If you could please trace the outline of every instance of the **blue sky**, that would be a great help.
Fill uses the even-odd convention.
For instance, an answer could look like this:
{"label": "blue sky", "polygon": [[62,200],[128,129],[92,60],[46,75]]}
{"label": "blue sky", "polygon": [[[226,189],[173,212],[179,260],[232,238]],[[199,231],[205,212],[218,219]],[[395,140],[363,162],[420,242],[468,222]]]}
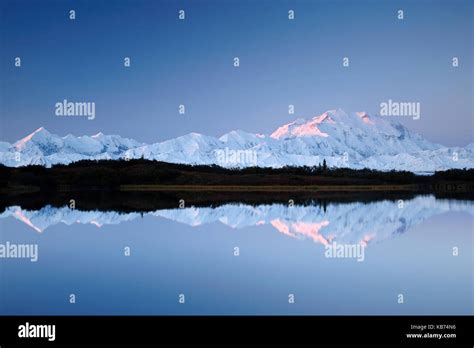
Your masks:
{"label": "blue sky", "polygon": [[[473,141],[473,2],[468,0],[424,1],[256,1],[209,1],[17,1],[3,0],[0,4],[0,107],[1,119],[0,140],[12,142],[43,126],[55,134],[117,134],[150,143],[193,132],[217,136],[234,129],[269,134],[279,126],[298,117],[309,118],[330,109],[341,108],[347,111],[366,111],[377,115],[380,103],[388,100],[421,102],[420,120],[396,119],[432,141],[447,145],[465,145]],[[96,119],[56,117],[54,104],[63,100],[96,102]],[[14,68],[14,57],[22,57],[22,68]],[[131,68],[123,68],[123,57],[131,57]],[[459,58],[460,66],[454,69],[450,63],[454,56]],[[288,9],[295,10],[295,21],[287,20]],[[179,9],[186,10],[186,20],[178,21]],[[405,20],[397,20],[397,9],[404,9]],[[342,57],[350,57],[350,67],[342,67]],[[288,104],[295,105],[296,115],[288,115]],[[186,105],[186,115],[180,115],[177,108],[181,104]],[[68,11],[76,10],[76,20],[69,20]],[[240,68],[232,67],[235,56],[240,58]]]}

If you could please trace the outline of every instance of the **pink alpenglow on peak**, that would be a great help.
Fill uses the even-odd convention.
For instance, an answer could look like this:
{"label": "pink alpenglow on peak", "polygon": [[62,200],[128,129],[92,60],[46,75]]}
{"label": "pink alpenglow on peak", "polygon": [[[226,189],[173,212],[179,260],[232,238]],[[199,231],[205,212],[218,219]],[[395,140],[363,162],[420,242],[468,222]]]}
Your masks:
{"label": "pink alpenglow on peak", "polygon": [[270,137],[275,139],[279,139],[289,133],[289,129],[291,125],[293,125],[296,121],[293,122],[280,127],[270,135]]}
{"label": "pink alpenglow on peak", "polygon": [[43,127],[41,127],[37,129],[30,134],[20,140],[18,140],[15,144],[15,148],[20,149],[21,149],[30,141],[35,137],[41,136],[42,134],[47,135],[50,133]]}
{"label": "pink alpenglow on peak", "polygon": [[96,138],[104,136],[104,133],[100,132],[98,132],[98,133],[91,136],[92,138]]}
{"label": "pink alpenglow on peak", "polygon": [[332,136],[323,130],[322,129],[323,125],[337,126],[338,124],[343,123],[356,126],[360,119],[364,124],[374,125],[375,123],[371,117],[365,111],[348,114],[341,109],[336,109],[334,110],[329,110],[324,113],[309,120],[302,119],[298,119],[290,123],[283,125],[271,134],[271,137],[275,139],[283,139],[299,137],[313,137],[313,136],[325,138]]}
{"label": "pink alpenglow on peak", "polygon": [[301,136],[315,136],[328,137],[329,135],[319,130],[317,126],[321,123],[319,116],[318,118],[312,120],[302,125],[295,127],[291,133],[296,136],[300,137]]}
{"label": "pink alpenglow on peak", "polygon": [[356,115],[359,116],[362,121],[367,124],[372,124],[373,126],[374,122],[369,118],[369,115],[365,112],[356,112]]}
{"label": "pink alpenglow on peak", "polygon": [[307,121],[303,119],[299,119],[288,124],[286,124],[280,127],[269,136],[275,139],[279,139],[289,137],[299,137],[312,136],[327,137],[330,135],[318,129],[318,126],[324,122],[335,124],[335,122],[330,116],[327,112],[320,115],[312,118],[311,120]]}

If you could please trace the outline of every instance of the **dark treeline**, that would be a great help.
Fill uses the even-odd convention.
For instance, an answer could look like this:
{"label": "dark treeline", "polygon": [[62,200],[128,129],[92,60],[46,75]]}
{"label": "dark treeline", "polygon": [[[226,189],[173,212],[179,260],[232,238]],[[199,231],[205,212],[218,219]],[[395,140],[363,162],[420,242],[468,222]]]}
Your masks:
{"label": "dark treeline", "polygon": [[297,186],[320,185],[426,185],[431,186],[442,183],[462,183],[470,187],[474,182],[474,169],[439,171],[432,175],[418,175],[405,171],[394,171],[384,172],[367,169],[358,170],[345,168],[305,167],[286,167],[277,169],[255,167],[240,169],[227,169],[215,165],[207,166],[201,165],[195,166],[180,164],[176,164],[140,159],[127,161],[119,160],[107,160],[93,161],[85,160],[66,165],[56,165],[50,168],[39,166],[31,166],[15,168],[0,166],[0,184],[7,189],[15,187],[28,186],[38,187],[42,190],[53,190],[64,186],[82,189],[116,189],[123,185],[145,184],[154,185],[237,185],[256,186],[287,185]]}
{"label": "dark treeline", "polygon": [[173,209],[179,207],[181,202],[185,202],[185,207],[216,207],[226,204],[246,204],[256,206],[263,204],[281,204],[288,205],[290,201],[299,206],[315,205],[324,208],[332,204],[355,202],[368,203],[383,200],[389,200],[396,201],[400,199],[408,200],[413,198],[417,195],[412,192],[391,192],[375,191],[353,192],[316,192],[312,191],[294,192],[268,192],[264,195],[260,192],[210,191],[197,193],[190,191],[154,191],[150,192],[109,190],[65,191],[24,193],[13,195],[4,195],[0,201],[0,213],[10,206],[20,206],[24,209],[33,210],[38,210],[48,205],[56,207],[69,206],[72,198],[75,202],[75,208],[86,211],[91,210],[126,212],[146,212],[161,209]]}

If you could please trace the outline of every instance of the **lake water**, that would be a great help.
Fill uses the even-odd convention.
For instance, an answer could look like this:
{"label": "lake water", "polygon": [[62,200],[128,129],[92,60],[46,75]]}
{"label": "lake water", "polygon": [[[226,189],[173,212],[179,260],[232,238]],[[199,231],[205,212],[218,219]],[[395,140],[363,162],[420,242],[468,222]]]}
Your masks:
{"label": "lake water", "polygon": [[[229,204],[217,207],[169,209],[145,213],[100,212],[47,206],[35,211],[25,210],[18,206],[10,207],[0,214],[0,244],[38,244],[38,261],[32,262],[26,258],[0,258],[0,315],[103,315],[236,314],[381,315],[408,314],[473,315],[473,255],[474,203],[470,201],[436,199],[432,196],[419,196],[401,203],[394,201],[359,202],[302,206]],[[347,247],[339,257],[329,257],[328,249],[337,246]],[[70,294],[75,294],[75,303],[70,303]],[[349,249],[360,254],[348,254]]]}

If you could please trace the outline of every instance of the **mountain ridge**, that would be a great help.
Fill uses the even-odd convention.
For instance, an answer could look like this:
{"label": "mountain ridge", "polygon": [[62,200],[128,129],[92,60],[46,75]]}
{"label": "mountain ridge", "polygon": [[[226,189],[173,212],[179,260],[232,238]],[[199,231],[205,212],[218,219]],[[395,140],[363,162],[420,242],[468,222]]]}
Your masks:
{"label": "mountain ridge", "polygon": [[71,134],[62,137],[52,134],[43,127],[14,143],[0,142],[0,164],[11,167],[41,165],[49,167],[55,164],[69,164],[80,160],[127,159],[142,158],[167,162],[197,165],[219,165],[223,167],[246,167],[253,166],[279,168],[285,166],[317,166],[325,160],[329,166],[359,169],[366,168],[378,170],[406,170],[414,172],[433,172],[438,170],[474,168],[474,143],[464,147],[447,147],[432,143],[398,123],[379,116],[373,116],[365,112],[346,113],[340,109],[327,111],[308,120],[300,118],[279,127],[267,135],[250,133],[240,130],[234,130],[224,134],[218,138],[197,133],[191,133],[157,143],[147,144],[117,135],[106,135],[101,132],[91,136],[85,135],[77,137]]}

